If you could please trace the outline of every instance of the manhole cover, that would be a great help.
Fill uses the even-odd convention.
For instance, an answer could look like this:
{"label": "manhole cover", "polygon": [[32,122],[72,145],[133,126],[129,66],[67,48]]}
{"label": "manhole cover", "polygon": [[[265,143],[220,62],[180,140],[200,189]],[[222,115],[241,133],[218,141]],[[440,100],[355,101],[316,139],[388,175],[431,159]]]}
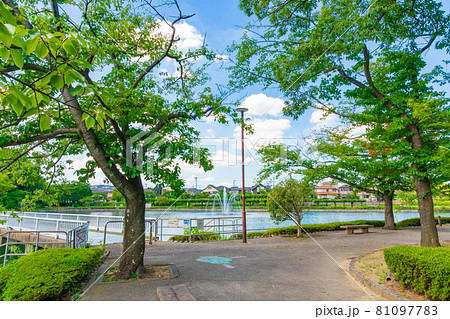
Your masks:
{"label": "manhole cover", "polygon": [[227,264],[231,262],[232,260],[233,259],[229,258],[214,256],[204,256],[199,258],[198,257],[197,261],[210,263],[215,264]]}

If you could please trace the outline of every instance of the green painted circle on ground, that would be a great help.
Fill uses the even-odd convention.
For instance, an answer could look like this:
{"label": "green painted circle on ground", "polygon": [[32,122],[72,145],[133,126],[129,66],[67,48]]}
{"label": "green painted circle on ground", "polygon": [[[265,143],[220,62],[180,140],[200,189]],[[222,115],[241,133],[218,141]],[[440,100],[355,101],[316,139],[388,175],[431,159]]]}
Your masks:
{"label": "green painted circle on ground", "polygon": [[197,259],[197,261],[210,263],[215,264],[226,264],[231,262],[233,260],[230,258],[214,256],[202,256]]}

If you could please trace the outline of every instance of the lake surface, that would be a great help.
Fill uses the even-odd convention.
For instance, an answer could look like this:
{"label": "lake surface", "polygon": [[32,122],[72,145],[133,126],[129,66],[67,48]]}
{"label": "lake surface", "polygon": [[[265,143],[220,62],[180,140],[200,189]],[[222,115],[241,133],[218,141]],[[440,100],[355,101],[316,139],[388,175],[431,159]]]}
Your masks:
{"label": "lake surface", "polygon": [[[316,212],[305,212],[302,224],[309,224],[352,221],[357,220],[384,220],[384,212],[330,212],[318,211]],[[169,219],[182,219],[203,218],[226,217],[224,216],[237,217],[241,217],[241,211],[236,211],[224,214],[223,213],[202,211],[151,211],[146,213],[146,218]],[[277,224],[270,219],[270,213],[266,212],[247,212],[247,228],[249,231],[253,229],[266,229],[278,227],[282,227],[296,225],[291,221],[287,221]],[[394,214],[395,222],[398,222],[407,219],[420,217],[418,212],[400,212]],[[92,215],[106,215],[123,216],[124,213],[99,211],[100,212],[91,212]],[[443,217],[450,217],[450,213],[438,213]]]}

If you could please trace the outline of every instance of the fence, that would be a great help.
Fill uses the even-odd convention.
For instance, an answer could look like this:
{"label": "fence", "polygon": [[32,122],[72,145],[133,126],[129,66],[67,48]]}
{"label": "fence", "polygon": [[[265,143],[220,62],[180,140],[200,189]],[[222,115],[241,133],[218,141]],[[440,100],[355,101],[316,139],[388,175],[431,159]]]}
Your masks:
{"label": "fence", "polygon": [[[48,231],[53,231],[57,232],[61,231],[67,233],[76,228],[85,224],[86,224],[86,221],[66,220],[50,218],[35,217],[23,216],[21,213],[18,218],[14,217],[6,216],[2,219],[6,221],[3,227],[10,229],[22,231],[35,231],[39,230]],[[55,233],[56,238],[59,238],[60,233]]]}
{"label": "fence", "polygon": [[[100,231],[104,229],[105,225],[108,221],[112,221],[116,220],[119,221],[123,221],[124,217],[122,216],[91,215],[83,214],[54,213],[52,212],[48,213],[32,212],[27,212],[25,213],[21,213],[20,216],[50,218],[62,220],[70,220],[80,222],[89,222],[89,229],[91,230]],[[112,232],[123,233],[123,228],[122,223],[115,223],[109,227]]]}

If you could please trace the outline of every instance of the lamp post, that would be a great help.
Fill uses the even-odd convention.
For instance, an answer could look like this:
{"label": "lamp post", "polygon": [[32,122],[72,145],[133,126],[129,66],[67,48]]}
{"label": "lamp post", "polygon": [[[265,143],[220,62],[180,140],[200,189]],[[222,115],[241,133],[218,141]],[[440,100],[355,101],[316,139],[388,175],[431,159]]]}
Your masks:
{"label": "lamp post", "polygon": [[243,107],[241,107],[236,110],[241,113],[241,133],[242,165],[242,235],[243,243],[247,243],[247,238],[246,219],[245,198],[245,183],[244,156],[244,113],[248,111],[248,109]]}

